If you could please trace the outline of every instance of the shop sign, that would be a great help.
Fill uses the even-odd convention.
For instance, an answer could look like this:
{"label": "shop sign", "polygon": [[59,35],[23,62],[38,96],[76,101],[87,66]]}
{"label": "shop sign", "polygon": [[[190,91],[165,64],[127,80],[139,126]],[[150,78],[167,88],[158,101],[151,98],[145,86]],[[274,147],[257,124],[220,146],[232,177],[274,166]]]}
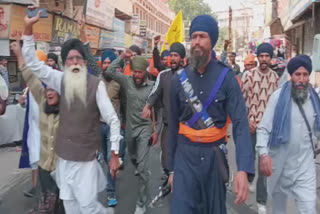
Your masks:
{"label": "shop sign", "polygon": [[134,44],[141,48],[143,47],[143,41],[145,41],[141,38],[136,36],[133,36],[133,44]]}
{"label": "shop sign", "polygon": [[[17,5],[12,5],[11,14],[10,34],[9,37],[12,40],[16,40],[21,39],[25,26],[24,19],[26,15],[26,7],[21,6]],[[39,41],[50,42],[52,37],[52,22],[53,18],[52,14],[48,14],[48,18],[41,18],[38,23],[35,24],[33,30],[34,37],[35,41]]]}
{"label": "shop sign", "polygon": [[36,41],[51,42],[52,38],[52,30],[53,16],[52,14],[48,14],[48,18],[46,18],[40,19],[40,21],[34,25],[33,30],[34,40]]}
{"label": "shop sign", "polygon": [[17,40],[21,38],[23,34],[24,28],[24,18],[26,15],[26,8],[22,6],[14,5],[12,5],[11,14],[10,33],[9,38],[12,40]]}
{"label": "shop sign", "polygon": [[147,31],[147,21],[145,20],[140,20],[140,35],[139,33],[140,37],[146,37]]}
{"label": "shop sign", "polygon": [[101,30],[100,34],[99,49],[113,48],[112,47],[113,44],[112,44],[114,36],[112,31],[102,30]]}
{"label": "shop sign", "polygon": [[93,25],[108,29],[112,29],[113,24],[114,12],[114,8],[110,3],[110,1],[102,0],[88,0],[87,2],[86,15],[86,22]]}
{"label": "shop sign", "polygon": [[61,45],[66,41],[70,39],[75,38],[79,39],[80,38],[80,34],[77,23],[75,21],[65,18],[63,18],[59,16],[55,16],[54,20],[53,31],[52,43],[59,44]]}
{"label": "shop sign", "polygon": [[139,15],[137,14],[133,14],[131,21],[131,32],[134,34],[138,35],[139,33]]}
{"label": "shop sign", "polygon": [[114,47],[125,47],[125,22],[119,19],[115,18],[114,17],[113,24],[113,28],[114,32],[112,33],[114,34],[113,38],[113,43]]}
{"label": "shop sign", "polygon": [[87,39],[90,43],[90,47],[95,49],[99,48],[100,31],[100,28],[88,25],[85,25],[85,30],[87,38]]}
{"label": "shop sign", "polygon": [[126,33],[125,34],[125,47],[128,48],[133,44],[132,41],[133,39],[131,35]]}

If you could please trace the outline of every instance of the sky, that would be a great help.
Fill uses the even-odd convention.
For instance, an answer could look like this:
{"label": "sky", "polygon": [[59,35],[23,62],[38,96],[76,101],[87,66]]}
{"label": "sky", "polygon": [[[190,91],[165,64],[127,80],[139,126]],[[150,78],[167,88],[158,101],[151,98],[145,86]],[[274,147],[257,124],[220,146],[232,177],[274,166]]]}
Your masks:
{"label": "sky", "polygon": [[246,0],[205,0],[210,6],[213,11],[223,11],[228,10],[229,6],[232,5],[232,8],[235,9],[241,8],[243,7],[241,3],[242,2],[246,2]]}

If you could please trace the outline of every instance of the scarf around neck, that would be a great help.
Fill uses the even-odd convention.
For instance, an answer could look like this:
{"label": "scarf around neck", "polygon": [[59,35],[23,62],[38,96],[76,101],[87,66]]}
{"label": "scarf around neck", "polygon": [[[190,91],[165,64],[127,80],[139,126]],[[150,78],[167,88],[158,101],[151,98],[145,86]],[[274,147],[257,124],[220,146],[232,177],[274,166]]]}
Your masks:
{"label": "scarf around neck", "polygon": [[[288,142],[290,137],[291,112],[292,105],[291,90],[292,85],[291,81],[286,82],[281,91],[276,107],[273,120],[272,130],[270,136],[269,143],[268,143],[270,147],[277,147]],[[318,95],[312,87],[308,88],[313,107],[316,114],[316,131],[320,131],[320,100]]]}

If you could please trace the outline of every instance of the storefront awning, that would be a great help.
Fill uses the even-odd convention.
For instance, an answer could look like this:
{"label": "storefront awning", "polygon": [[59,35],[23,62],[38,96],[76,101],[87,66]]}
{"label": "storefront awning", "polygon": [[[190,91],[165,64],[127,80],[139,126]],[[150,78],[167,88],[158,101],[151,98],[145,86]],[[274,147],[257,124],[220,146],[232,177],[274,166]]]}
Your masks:
{"label": "storefront awning", "polygon": [[117,18],[125,21],[126,20],[130,20],[132,17],[129,15],[123,12],[116,8],[115,9],[115,17]]}
{"label": "storefront awning", "polygon": [[286,31],[296,28],[304,24],[306,22],[304,21],[300,21],[298,22],[297,22],[293,24],[284,31]]}

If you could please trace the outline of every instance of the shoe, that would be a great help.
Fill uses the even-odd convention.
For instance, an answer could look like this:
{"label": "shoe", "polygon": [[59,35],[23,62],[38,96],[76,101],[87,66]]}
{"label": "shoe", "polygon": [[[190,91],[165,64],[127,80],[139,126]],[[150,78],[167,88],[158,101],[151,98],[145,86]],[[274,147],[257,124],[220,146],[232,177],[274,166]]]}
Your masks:
{"label": "shoe", "polygon": [[166,181],[168,179],[168,175],[164,173],[161,178],[162,181]]}
{"label": "shoe", "polygon": [[266,214],[267,213],[266,210],[266,206],[261,204],[257,203],[258,209],[258,214]]}
{"label": "shoe", "polygon": [[252,193],[254,193],[256,189],[256,185],[252,182],[250,182],[249,185],[249,191]]}
{"label": "shoe", "polygon": [[122,159],[123,158],[119,158],[119,170],[123,170],[124,168],[124,163]]}
{"label": "shoe", "polygon": [[33,198],[34,197],[36,192],[36,188],[34,187],[32,187],[29,191],[25,191],[23,192],[26,197]]}
{"label": "shoe", "polygon": [[108,198],[108,206],[111,207],[115,207],[117,204],[117,199],[115,198]]}
{"label": "shoe", "polygon": [[145,206],[141,207],[137,205],[136,204],[136,209],[134,214],[145,214],[146,212],[146,207]]}

